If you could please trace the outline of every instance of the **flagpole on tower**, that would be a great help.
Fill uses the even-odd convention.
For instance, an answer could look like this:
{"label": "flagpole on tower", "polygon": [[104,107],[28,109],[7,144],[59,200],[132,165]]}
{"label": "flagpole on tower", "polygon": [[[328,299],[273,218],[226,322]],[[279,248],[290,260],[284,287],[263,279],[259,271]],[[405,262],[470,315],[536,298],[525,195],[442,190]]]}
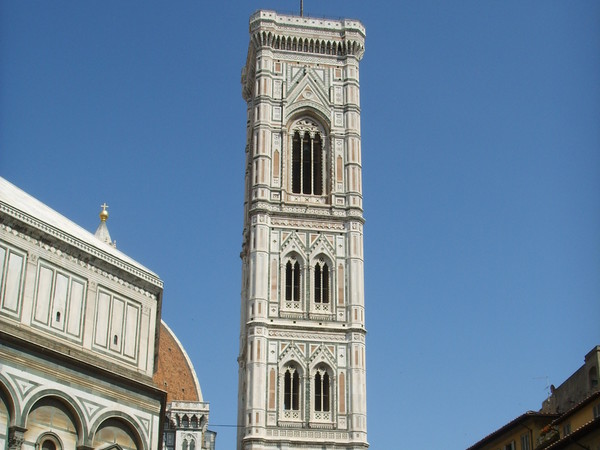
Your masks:
{"label": "flagpole on tower", "polygon": [[302,18],[303,14],[303,0],[300,0],[300,15]]}

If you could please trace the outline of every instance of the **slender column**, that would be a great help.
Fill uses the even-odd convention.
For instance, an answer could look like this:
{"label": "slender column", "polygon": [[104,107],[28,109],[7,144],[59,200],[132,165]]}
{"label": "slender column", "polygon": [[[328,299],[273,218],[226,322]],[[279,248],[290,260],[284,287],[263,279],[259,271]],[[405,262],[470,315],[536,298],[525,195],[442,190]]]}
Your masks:
{"label": "slender column", "polygon": [[311,152],[311,167],[310,165],[311,173],[311,190],[310,194],[315,194],[314,175],[315,158],[314,155],[314,137],[309,135],[310,140]]}
{"label": "slender column", "polygon": [[299,171],[300,185],[300,194],[304,194],[304,163],[303,159],[304,153],[304,138],[305,134],[303,133],[300,137],[300,150],[299,148],[300,155],[300,167]]}

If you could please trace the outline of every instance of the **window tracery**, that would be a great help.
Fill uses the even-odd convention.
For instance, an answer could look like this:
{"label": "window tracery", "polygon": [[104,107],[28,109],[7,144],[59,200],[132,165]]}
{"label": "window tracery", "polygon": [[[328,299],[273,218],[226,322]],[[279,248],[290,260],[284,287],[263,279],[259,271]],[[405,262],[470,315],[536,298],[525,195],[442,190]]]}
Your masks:
{"label": "window tracery", "polygon": [[329,268],[326,262],[320,261],[315,265],[314,278],[314,302],[318,304],[329,304]]}
{"label": "window tracery", "polygon": [[310,119],[305,118],[295,122],[291,128],[290,157],[290,178],[289,187],[292,193],[296,194],[316,196],[321,196],[326,194],[326,172],[325,168],[326,164],[325,137],[322,129],[317,123]]}
{"label": "window tracery", "polygon": [[319,366],[315,371],[313,378],[313,416],[316,421],[332,421],[332,380],[330,372],[326,366]]}
{"label": "window tracery", "polygon": [[285,369],[284,380],[284,410],[289,411],[299,411],[299,393],[300,389],[299,374],[293,365]]}
{"label": "window tracery", "polygon": [[286,301],[290,301],[299,302],[300,298],[300,267],[298,261],[289,260],[286,265],[286,274],[285,278],[286,284],[286,288],[285,297]]}
{"label": "window tracery", "polygon": [[298,365],[294,362],[290,362],[280,368],[280,397],[281,419],[297,422],[302,420],[303,398],[303,385],[304,383],[302,373]]}

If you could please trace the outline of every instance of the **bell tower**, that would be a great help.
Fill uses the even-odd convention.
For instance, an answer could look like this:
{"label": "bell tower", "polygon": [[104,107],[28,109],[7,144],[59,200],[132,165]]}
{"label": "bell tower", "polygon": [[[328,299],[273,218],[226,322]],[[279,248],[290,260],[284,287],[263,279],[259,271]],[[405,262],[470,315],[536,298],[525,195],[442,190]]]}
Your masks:
{"label": "bell tower", "polygon": [[246,64],[242,72],[242,92],[247,104],[247,132],[243,236],[238,408],[238,450],[307,448],[366,449],[366,385],[363,266],[363,227],[359,82],[359,64],[364,52],[365,27],[356,20],[334,20],[285,15],[260,9],[250,17],[250,41]]}

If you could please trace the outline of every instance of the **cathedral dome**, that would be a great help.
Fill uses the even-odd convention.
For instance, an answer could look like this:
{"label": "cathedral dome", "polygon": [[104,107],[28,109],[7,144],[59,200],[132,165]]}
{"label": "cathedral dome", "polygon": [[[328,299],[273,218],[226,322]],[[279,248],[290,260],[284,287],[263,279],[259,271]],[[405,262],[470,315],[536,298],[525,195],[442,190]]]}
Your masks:
{"label": "cathedral dome", "polygon": [[167,392],[167,402],[203,402],[202,392],[193,366],[189,358],[182,345],[169,327],[161,319],[157,367],[153,380],[157,387]]}

